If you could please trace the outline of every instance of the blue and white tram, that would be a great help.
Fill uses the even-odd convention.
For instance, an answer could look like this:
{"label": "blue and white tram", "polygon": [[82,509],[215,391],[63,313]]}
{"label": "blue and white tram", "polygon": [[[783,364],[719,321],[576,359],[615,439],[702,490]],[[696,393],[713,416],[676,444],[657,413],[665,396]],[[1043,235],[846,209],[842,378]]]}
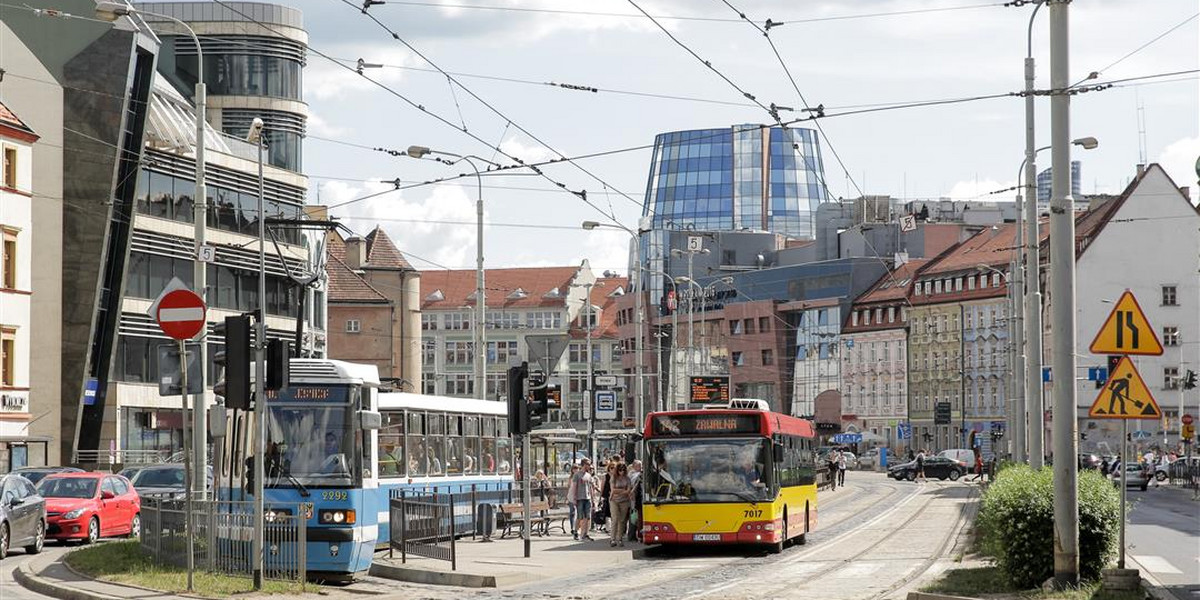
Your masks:
{"label": "blue and white tram", "polygon": [[[380,392],[376,366],[321,359],[291,359],[289,388],[268,394],[267,455],[264,503],[269,511],[293,511],[297,505],[311,504],[311,514],[306,509],[308,571],[328,577],[349,577],[368,570],[376,547],[388,544],[388,499],[397,490],[455,492],[501,486],[512,480],[513,450],[508,431],[505,403],[404,393]],[[229,425],[221,460],[221,498],[232,500],[252,500],[251,491],[241,487],[253,453],[253,413],[240,413]]]}

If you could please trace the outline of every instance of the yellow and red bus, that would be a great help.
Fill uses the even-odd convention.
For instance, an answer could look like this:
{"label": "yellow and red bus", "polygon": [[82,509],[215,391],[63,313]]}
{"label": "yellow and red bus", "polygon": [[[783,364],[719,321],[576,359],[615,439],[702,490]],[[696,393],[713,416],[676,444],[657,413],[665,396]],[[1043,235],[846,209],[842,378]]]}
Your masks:
{"label": "yellow and red bus", "polygon": [[815,428],[813,422],[770,411],[765,401],[734,399],[726,405],[698,410],[654,412],[647,416],[644,435],[643,510],[643,541],[648,544],[761,544],[778,553],[790,541],[805,544],[807,532],[815,526],[817,514]]}

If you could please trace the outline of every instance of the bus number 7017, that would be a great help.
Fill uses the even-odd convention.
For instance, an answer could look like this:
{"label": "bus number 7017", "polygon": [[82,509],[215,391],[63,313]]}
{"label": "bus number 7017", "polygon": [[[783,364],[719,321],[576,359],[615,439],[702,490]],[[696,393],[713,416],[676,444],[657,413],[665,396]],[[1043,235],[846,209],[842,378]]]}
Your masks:
{"label": "bus number 7017", "polygon": [[744,511],[744,518],[758,518],[762,516],[762,509],[748,509]]}

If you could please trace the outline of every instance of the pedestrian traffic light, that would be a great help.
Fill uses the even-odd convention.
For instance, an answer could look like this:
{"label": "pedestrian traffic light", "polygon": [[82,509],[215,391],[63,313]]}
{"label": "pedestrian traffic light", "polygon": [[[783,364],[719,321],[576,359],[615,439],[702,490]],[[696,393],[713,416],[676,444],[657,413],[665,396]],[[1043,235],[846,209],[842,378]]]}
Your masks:
{"label": "pedestrian traffic light", "polygon": [[217,323],[214,332],[215,336],[224,336],[224,349],[215,353],[214,362],[218,368],[224,369],[221,377],[214,387],[214,394],[223,397],[226,408],[250,410],[251,334],[250,317],[245,315],[226,317],[224,323]]}
{"label": "pedestrian traffic light", "polygon": [[524,361],[521,365],[508,368],[507,383],[508,398],[507,396],[509,432],[512,435],[523,435],[529,431],[529,421],[527,395],[528,365]]}
{"label": "pedestrian traffic light", "polygon": [[1184,378],[1184,389],[1194,389],[1197,385],[1197,374],[1191,370],[1186,370]]}
{"label": "pedestrian traffic light", "polygon": [[287,388],[289,381],[290,345],[288,341],[280,339],[270,339],[267,345],[267,361],[265,386],[266,390],[276,391]]}

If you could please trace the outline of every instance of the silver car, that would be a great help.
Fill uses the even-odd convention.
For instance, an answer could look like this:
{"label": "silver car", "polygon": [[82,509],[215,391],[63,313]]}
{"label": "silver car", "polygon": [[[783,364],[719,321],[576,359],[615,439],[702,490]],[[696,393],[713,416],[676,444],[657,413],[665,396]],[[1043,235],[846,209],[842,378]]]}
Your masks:
{"label": "silver car", "polygon": [[0,559],[6,558],[10,548],[23,546],[27,554],[38,554],[43,549],[46,529],[46,514],[45,501],[37,492],[33,484],[23,477],[14,473],[0,477]]}

